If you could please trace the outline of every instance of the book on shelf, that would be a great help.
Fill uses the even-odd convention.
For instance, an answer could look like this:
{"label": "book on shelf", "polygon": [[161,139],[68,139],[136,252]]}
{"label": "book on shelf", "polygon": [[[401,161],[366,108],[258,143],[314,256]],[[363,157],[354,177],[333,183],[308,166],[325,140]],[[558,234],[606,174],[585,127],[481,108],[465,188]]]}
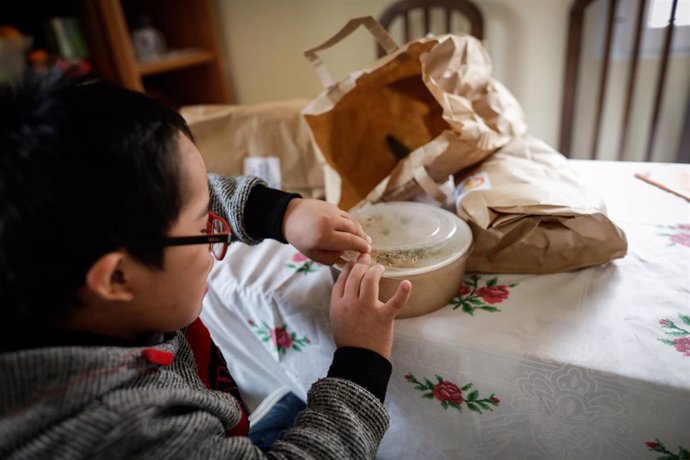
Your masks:
{"label": "book on shelf", "polygon": [[78,19],[73,17],[54,17],[44,22],[44,32],[46,36],[46,40],[51,51],[60,56],[68,59],[79,60],[88,58],[88,50],[82,29]]}

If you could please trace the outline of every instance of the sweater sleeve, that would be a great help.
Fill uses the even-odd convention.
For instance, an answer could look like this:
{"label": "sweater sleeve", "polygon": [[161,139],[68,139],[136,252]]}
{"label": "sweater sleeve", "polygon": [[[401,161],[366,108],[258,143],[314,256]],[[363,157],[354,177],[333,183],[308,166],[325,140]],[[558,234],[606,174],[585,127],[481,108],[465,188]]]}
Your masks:
{"label": "sweater sleeve", "polygon": [[286,243],[282,230],[282,225],[285,212],[290,199],[302,197],[298,194],[268,188],[262,179],[253,176],[225,177],[214,174],[209,174],[208,179],[211,201],[210,210],[216,214],[226,219],[230,225],[233,239],[249,244],[257,244],[267,237]]}
{"label": "sweater sleeve", "polygon": [[307,408],[299,414],[293,427],[265,453],[255,446],[247,436],[226,436],[229,426],[226,421],[233,418],[238,409],[235,401],[210,401],[202,395],[160,388],[136,394],[136,404],[131,403],[133,395],[115,394],[103,402],[109,405],[109,413],[99,409],[99,429],[108,427],[98,439],[97,448],[87,448],[95,457],[131,459],[159,458],[187,460],[192,459],[374,459],[381,440],[388,427],[389,419],[385,409],[379,400],[369,392],[347,380],[336,378],[326,378],[318,381],[309,389]]}
{"label": "sweater sleeve", "polygon": [[332,363],[328,372],[328,377],[336,377],[349,380],[361,386],[369,391],[383,403],[385,398],[385,394],[392,370],[391,364],[386,358],[375,352],[365,349],[354,347],[341,347],[336,350]]}

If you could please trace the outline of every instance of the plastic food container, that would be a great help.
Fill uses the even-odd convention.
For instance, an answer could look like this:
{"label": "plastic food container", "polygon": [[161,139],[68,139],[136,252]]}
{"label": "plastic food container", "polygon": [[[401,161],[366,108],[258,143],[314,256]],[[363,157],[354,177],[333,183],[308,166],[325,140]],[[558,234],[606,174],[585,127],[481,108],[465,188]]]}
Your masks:
{"label": "plastic food container", "polygon": [[[457,294],[462,281],[466,261],[472,248],[472,234],[468,225],[454,214],[435,206],[414,202],[386,202],[367,206],[351,211],[351,216],[362,224],[364,230],[372,239],[372,262],[383,265],[385,270],[380,282],[379,300],[386,302],[395,292],[401,280],[408,279],[412,285],[411,298],[397,317],[402,318],[417,316],[431,312],[443,307]],[[333,273],[336,278],[344,265],[344,261],[333,265]],[[346,253],[343,258],[349,260],[359,255],[355,253]]]}

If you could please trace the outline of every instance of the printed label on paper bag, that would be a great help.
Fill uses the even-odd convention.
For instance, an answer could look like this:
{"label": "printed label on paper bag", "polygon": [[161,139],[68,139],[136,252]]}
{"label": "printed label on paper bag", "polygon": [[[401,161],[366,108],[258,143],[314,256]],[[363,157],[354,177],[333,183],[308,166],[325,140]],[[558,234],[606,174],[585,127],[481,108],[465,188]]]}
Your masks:
{"label": "printed label on paper bag", "polygon": [[469,194],[475,191],[482,190],[491,189],[491,186],[487,172],[481,172],[468,177],[457,185],[454,192],[455,202],[459,203]]}
{"label": "printed label on paper bag", "polygon": [[264,180],[270,188],[281,189],[281,182],[280,159],[274,156],[262,157],[253,156],[244,158],[244,174],[258,177]]}

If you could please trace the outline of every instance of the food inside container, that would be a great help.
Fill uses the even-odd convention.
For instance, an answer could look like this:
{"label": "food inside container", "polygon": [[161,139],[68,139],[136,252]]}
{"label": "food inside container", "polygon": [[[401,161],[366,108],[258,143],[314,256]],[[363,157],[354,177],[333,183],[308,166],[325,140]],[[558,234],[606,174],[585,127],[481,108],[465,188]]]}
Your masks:
{"label": "food inside container", "polygon": [[[412,284],[411,298],[398,316],[400,318],[416,316],[433,311],[446,305],[457,293],[461,283],[465,265],[472,243],[472,236],[469,226],[454,214],[435,206],[413,202],[389,202],[370,205],[351,211],[351,216],[362,224],[364,230],[372,239],[372,263],[382,264],[385,269],[380,285],[379,297],[383,302],[392,296],[401,280],[408,279]],[[357,257],[358,253],[346,253],[343,259],[348,260]],[[334,265],[337,271],[342,270],[343,263]]]}

